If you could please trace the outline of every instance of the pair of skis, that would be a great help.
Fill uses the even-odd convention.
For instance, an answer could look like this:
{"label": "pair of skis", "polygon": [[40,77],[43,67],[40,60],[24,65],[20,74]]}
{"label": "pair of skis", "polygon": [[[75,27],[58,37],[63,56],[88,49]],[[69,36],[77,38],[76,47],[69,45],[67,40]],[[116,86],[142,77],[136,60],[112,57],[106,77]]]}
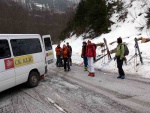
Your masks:
{"label": "pair of skis", "polygon": [[[137,38],[134,39],[135,43],[135,50],[136,48],[135,53],[128,61],[128,62],[132,60],[134,57],[139,56],[141,64],[143,65],[143,63],[142,52],[140,52],[140,50]],[[138,53],[136,51],[137,49]]]}
{"label": "pair of skis", "polygon": [[139,47],[137,38],[135,38],[135,45],[138,51],[138,52],[140,59],[142,66],[143,64],[143,59],[141,55],[141,53]]}
{"label": "pair of skis", "polygon": [[106,45],[107,54],[105,54],[96,59],[96,61],[94,63],[98,61],[108,55],[108,59],[111,60],[112,59],[111,54],[108,47],[106,39],[104,37],[103,41],[104,40],[105,47]]}
{"label": "pair of skis", "polygon": [[107,54],[108,56],[109,61],[102,65],[98,70],[101,71],[102,71],[102,70],[104,67],[109,65],[113,59],[112,59],[110,51],[107,44],[107,40],[104,38],[103,38],[106,48],[107,52],[108,53],[104,55],[104,58]]}
{"label": "pair of skis", "polygon": [[112,58],[108,47],[107,42],[105,38],[103,38],[106,48],[107,52],[108,58],[109,59],[111,60]]}

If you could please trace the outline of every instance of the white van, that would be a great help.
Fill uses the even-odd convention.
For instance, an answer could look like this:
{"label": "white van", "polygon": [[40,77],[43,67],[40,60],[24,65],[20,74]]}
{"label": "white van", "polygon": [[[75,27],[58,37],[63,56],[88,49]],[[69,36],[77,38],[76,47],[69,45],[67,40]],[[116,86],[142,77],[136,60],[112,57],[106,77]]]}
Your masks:
{"label": "white van", "polygon": [[41,77],[42,77],[46,74],[47,70],[47,65],[53,63],[54,58],[52,48],[51,39],[50,35],[46,35],[41,37],[39,34],[0,34],[0,92],[7,89],[25,82],[29,85],[27,86],[33,87],[37,86]]}

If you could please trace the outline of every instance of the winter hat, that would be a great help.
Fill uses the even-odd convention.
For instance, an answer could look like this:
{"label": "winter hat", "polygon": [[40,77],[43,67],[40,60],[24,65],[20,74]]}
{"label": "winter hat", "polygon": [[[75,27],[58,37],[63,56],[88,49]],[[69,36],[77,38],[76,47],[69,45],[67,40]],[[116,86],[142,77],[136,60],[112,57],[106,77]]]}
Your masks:
{"label": "winter hat", "polygon": [[88,39],[88,43],[91,43],[90,39],[89,41]]}
{"label": "winter hat", "polygon": [[87,44],[84,40],[83,43],[83,44]]}

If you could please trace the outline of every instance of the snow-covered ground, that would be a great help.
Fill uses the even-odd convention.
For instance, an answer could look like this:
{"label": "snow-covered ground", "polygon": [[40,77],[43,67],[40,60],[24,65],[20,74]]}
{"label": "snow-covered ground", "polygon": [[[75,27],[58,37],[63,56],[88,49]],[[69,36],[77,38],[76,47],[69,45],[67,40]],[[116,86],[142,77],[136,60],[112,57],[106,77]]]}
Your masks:
{"label": "snow-covered ground", "polygon": [[[129,60],[135,53],[135,49],[134,45],[135,45],[134,39],[135,37],[138,38],[142,37],[145,38],[150,38],[150,29],[147,29],[147,24],[146,26],[147,19],[145,18],[146,14],[146,13],[150,7],[150,0],[122,0],[124,3],[124,11],[123,11],[119,13],[114,13],[110,19],[110,20],[114,22],[114,23],[111,27],[111,32],[106,34],[101,34],[103,35],[99,36],[92,40],[93,43],[96,43],[103,42],[103,38],[106,38],[108,45],[108,46],[110,50],[114,49],[117,45],[117,43],[115,43],[112,45],[108,44],[110,43],[117,40],[118,37],[122,37],[124,43],[125,41],[128,45],[129,51],[129,55],[127,56],[127,60]],[[150,68],[149,70],[150,62],[150,42],[146,43],[141,43],[141,41],[139,41],[139,46],[142,53],[142,54],[144,65],[141,65],[139,58],[139,56],[134,58],[123,67],[127,76],[128,73],[136,76],[138,75],[146,78],[150,78]],[[81,51],[82,47],[83,37],[85,34],[82,34],[82,35],[78,37],[75,35],[74,35],[67,39],[63,41],[62,40],[61,46],[67,42],[69,42],[72,47],[73,51],[73,55],[72,58],[74,63],[80,64],[83,60],[81,57]],[[116,62],[114,61],[113,60],[110,64],[103,69],[104,70],[106,71],[117,72]],[[106,57],[102,59],[95,63],[95,67],[98,68],[99,68],[103,65],[108,61],[108,57],[106,55]],[[128,12],[126,18],[123,20],[119,20],[119,16],[123,14],[121,13]],[[97,55],[102,55],[101,51],[102,49],[101,47],[97,47]],[[140,28],[144,28],[142,30],[138,29]],[[57,46],[55,45],[52,47],[54,48]],[[113,58],[115,54],[112,54],[112,56]],[[87,41],[89,39],[87,39],[83,41]]]}

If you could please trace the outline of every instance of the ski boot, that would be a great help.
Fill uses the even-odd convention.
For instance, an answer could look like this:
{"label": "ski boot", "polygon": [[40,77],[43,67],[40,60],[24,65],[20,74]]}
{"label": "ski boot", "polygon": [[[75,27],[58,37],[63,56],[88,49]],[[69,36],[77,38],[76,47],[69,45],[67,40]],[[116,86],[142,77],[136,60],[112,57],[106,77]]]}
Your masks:
{"label": "ski boot", "polygon": [[86,67],[85,66],[84,71],[88,71],[88,67]]}
{"label": "ski boot", "polygon": [[122,77],[120,74],[117,78],[118,78],[118,79]]}
{"label": "ski boot", "polygon": [[91,77],[94,77],[95,75],[95,73],[91,73]]}
{"label": "ski boot", "polygon": [[96,75],[93,73],[89,73],[88,76],[94,77]]}
{"label": "ski boot", "polygon": [[125,79],[125,76],[123,75],[122,74],[121,79]]}

